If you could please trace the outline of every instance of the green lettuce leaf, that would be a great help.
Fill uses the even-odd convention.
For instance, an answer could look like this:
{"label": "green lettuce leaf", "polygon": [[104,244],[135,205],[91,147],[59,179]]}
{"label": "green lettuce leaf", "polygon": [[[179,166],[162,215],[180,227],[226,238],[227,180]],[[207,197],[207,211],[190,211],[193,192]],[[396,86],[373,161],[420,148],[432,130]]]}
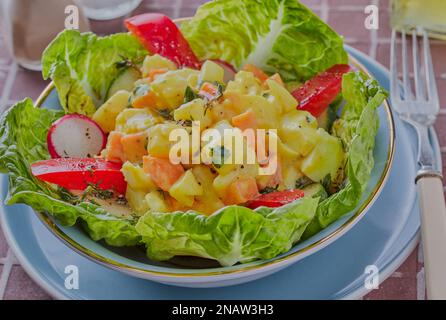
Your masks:
{"label": "green lettuce leaf", "polygon": [[332,134],[340,138],[347,152],[347,158],[345,171],[347,176],[342,189],[319,204],[316,215],[304,233],[303,238],[308,238],[338,219],[345,214],[351,211],[357,206],[364,191],[367,186],[374,163],[373,153],[376,135],[379,127],[379,120],[377,109],[387,97],[387,92],[374,80],[369,78],[364,74],[358,71],[349,73],[343,76],[342,93],[346,101],[339,119],[334,122],[332,129]]}
{"label": "green lettuce leaf", "polygon": [[259,259],[269,259],[286,252],[298,241],[308,224],[314,216],[319,200],[318,198],[302,198],[279,208],[268,208],[264,207],[254,210],[240,206],[228,206],[208,217],[192,211],[184,212],[175,212],[170,214],[150,212],[141,217],[136,226],[147,248],[147,255],[154,260],[167,260],[177,255],[185,256],[197,256],[217,260],[222,266],[229,266],[239,262],[244,263]]}
{"label": "green lettuce leaf", "polygon": [[196,54],[203,59],[221,59],[231,63],[239,68],[248,63],[252,63],[269,73],[279,72],[285,81],[303,81],[335,64],[347,63],[348,58],[343,46],[343,39],[309,9],[296,0],[272,0],[268,1],[254,0],[215,0],[201,6],[192,20],[181,24],[182,31]]}
{"label": "green lettuce leaf", "polygon": [[61,116],[64,112],[35,108],[29,98],[15,105],[1,116],[0,121],[0,172],[9,173],[9,187],[8,194],[5,200],[5,204],[24,203],[41,212],[48,212],[64,225],[71,226],[78,221],[82,222],[85,228],[93,240],[105,240],[108,244],[117,246],[134,245],[140,243],[140,237],[135,228],[135,221],[121,218],[117,218],[108,213],[102,208],[91,203],[83,202],[76,204],[70,203],[70,195],[57,187],[40,181],[33,176],[30,170],[30,164],[35,161],[49,158],[46,143],[47,132],[52,123]]}
{"label": "green lettuce leaf", "polygon": [[143,58],[147,53],[136,38],[126,33],[119,33],[104,37],[99,37],[91,33],[83,33],[73,30],[65,30],[56,37],[45,50],[42,57],[42,72],[44,79],[51,78],[54,82],[58,92],[60,103],[67,112],[91,115],[104,101],[113,82],[124,69],[116,64],[125,60],[137,61]]}

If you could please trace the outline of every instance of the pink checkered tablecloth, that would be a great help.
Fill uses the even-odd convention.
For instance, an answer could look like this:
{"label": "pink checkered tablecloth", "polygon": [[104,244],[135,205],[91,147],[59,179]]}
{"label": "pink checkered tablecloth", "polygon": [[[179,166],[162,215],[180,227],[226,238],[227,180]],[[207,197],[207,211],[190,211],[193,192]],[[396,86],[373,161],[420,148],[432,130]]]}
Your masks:
{"label": "pink checkered tablecloth", "polygon": [[[345,38],[346,43],[360,50],[385,65],[389,67],[390,48],[389,5],[388,0],[303,0],[307,5]],[[40,73],[25,70],[15,64],[8,53],[3,40],[0,35],[0,112],[17,101],[27,97],[37,98],[40,93],[48,83],[42,80]],[[364,299],[425,299],[425,293],[422,254],[417,247],[399,269],[380,285],[380,288],[369,293]],[[51,299],[26,273],[14,256],[13,252],[9,249],[4,236],[0,228],[0,299]],[[439,137],[443,155],[443,163],[446,165],[446,42],[434,40],[431,43],[442,108],[435,126]],[[190,16],[194,14],[196,7],[206,1],[200,0],[145,0],[136,12],[161,12],[175,18]],[[378,5],[380,10],[380,25],[378,30],[368,30],[363,27],[365,18],[364,7],[370,4]],[[104,28],[104,24],[100,25],[92,24],[93,28]]]}

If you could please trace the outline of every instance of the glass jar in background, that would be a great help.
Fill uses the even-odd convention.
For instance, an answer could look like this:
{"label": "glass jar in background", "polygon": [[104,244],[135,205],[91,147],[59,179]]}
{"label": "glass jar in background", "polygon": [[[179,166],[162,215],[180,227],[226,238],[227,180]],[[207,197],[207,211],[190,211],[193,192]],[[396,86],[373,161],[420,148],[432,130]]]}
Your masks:
{"label": "glass jar in background", "polygon": [[418,26],[423,27],[428,32],[430,36],[446,40],[446,0],[391,0],[391,23],[392,27],[399,31],[403,30],[408,31]]}
{"label": "glass jar in background", "polygon": [[[15,61],[24,68],[37,71],[41,70],[41,56],[44,50],[57,34],[65,28],[65,21],[67,17],[65,10],[67,6],[77,4],[72,0],[1,0],[0,3],[1,28],[3,32],[6,45]],[[79,21],[79,31],[89,31],[89,26],[88,21],[83,14],[82,9],[78,7]]]}

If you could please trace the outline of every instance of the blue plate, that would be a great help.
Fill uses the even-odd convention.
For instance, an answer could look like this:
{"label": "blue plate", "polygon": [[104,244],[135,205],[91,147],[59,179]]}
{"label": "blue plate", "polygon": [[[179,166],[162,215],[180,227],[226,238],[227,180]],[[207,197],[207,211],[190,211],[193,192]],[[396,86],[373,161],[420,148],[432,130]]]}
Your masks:
{"label": "blue plate", "polygon": [[[396,135],[397,145],[393,167],[388,182],[379,198],[368,212],[349,232],[332,244],[280,272],[257,281],[228,288],[191,289],[173,287],[131,277],[103,267],[79,255],[61,243],[44,226],[29,207],[22,205],[2,207],[2,223],[6,237],[21,263],[31,276],[52,295],[58,298],[93,299],[209,299],[334,299],[359,297],[367,292],[364,283],[366,276],[365,270],[368,265],[375,265],[380,271],[379,276],[381,281],[397,268],[411,251],[417,242],[419,225],[418,210],[414,180],[416,169],[415,158],[416,135],[396,118]],[[388,72],[380,65],[352,48],[350,51],[373,75],[385,88],[389,86]],[[67,290],[64,285],[66,276],[65,269],[69,265],[76,265],[79,271],[79,290]],[[436,150],[437,162],[440,168],[441,161],[436,135],[432,131],[432,140]],[[3,176],[2,193],[6,193],[7,179]]]}

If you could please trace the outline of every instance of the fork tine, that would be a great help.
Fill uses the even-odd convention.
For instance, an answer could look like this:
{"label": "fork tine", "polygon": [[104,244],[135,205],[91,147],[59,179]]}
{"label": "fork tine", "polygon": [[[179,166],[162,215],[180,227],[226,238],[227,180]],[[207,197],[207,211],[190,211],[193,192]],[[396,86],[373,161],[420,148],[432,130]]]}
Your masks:
{"label": "fork tine", "polygon": [[413,29],[412,34],[412,39],[413,61],[414,80],[415,84],[415,99],[419,101],[421,101],[425,99],[422,77],[420,71],[420,61],[418,51],[418,44],[417,31]]}
{"label": "fork tine", "polygon": [[403,80],[404,96],[404,100],[411,100],[413,97],[410,82],[408,67],[407,58],[407,48],[406,33],[403,29],[402,34],[402,66]]}
{"label": "fork tine", "polygon": [[[391,43],[391,63],[390,61],[391,67],[391,97],[394,102],[399,101],[401,101],[401,97],[399,88],[398,79],[398,68],[397,64],[396,43],[396,29],[392,30]],[[397,107],[398,104],[394,103],[394,107]]]}
{"label": "fork tine", "polygon": [[428,101],[432,104],[435,110],[439,110],[439,103],[437,87],[435,79],[435,75],[433,69],[432,57],[431,55],[429,41],[427,33],[425,30],[422,30],[423,36],[423,40],[424,60],[426,76],[428,97],[427,95]]}

